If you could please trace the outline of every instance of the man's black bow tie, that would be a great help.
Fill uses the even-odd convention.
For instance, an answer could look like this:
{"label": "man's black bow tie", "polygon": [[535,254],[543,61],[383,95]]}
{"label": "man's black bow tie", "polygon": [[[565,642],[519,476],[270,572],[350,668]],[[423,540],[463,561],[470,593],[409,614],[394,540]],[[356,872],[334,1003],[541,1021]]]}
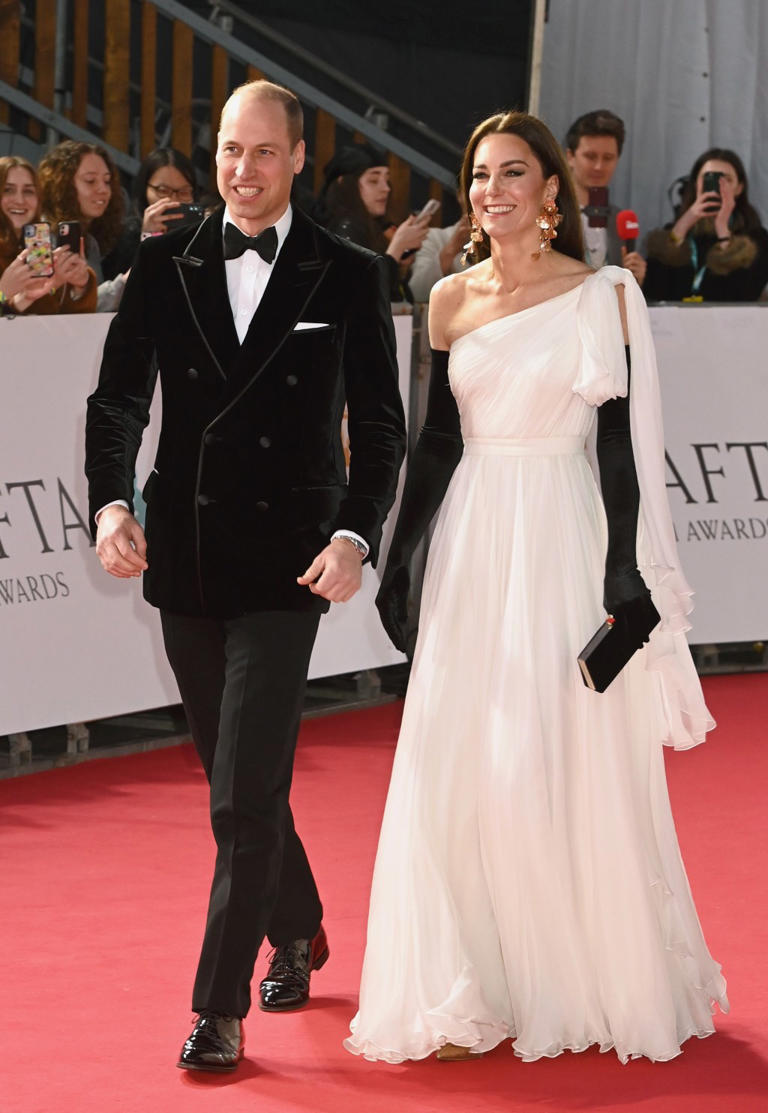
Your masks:
{"label": "man's black bow tie", "polygon": [[227,222],[224,231],[224,259],[229,260],[239,258],[247,250],[255,250],[266,262],[271,264],[275,257],[277,250],[277,234],[274,226],[268,227],[256,236],[248,236],[241,232],[239,228],[231,222]]}

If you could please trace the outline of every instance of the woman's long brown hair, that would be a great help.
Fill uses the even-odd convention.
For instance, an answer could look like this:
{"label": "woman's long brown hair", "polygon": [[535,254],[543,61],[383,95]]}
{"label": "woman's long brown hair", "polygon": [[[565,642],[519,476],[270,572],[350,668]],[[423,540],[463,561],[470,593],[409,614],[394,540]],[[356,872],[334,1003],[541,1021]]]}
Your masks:
{"label": "woman's long brown hair", "polygon": [[87,231],[97,239],[102,256],[107,254],[117,241],[122,227],[124,204],[120,180],[116,169],[106,149],[99,144],[94,144],[65,140],[48,152],[40,162],[38,172],[43,214],[53,222],[84,220],[80,210],[74,178],[83,157],[88,154],[95,154],[104,161],[110,173],[112,187],[110,200],[102,216],[88,223]]}

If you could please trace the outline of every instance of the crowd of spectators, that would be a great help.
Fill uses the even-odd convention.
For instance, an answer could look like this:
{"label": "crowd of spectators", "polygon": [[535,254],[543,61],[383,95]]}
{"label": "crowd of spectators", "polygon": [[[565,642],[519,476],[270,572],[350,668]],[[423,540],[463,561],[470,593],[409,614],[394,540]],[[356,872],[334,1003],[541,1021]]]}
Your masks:
{"label": "crowd of spectators", "polygon": [[[51,149],[36,168],[25,159],[11,155],[0,158],[0,312],[18,314],[44,314],[101,311],[108,312],[117,309],[136,249],[144,235],[162,234],[184,215],[179,206],[196,201],[199,193],[193,167],[188,157],[171,148],[156,149],[142,162],[129,200],[107,149],[100,145],[66,140]],[[24,227],[41,222],[49,226],[52,251],[52,273],[40,278],[28,264],[30,249],[24,242]],[[70,243],[59,242],[67,226],[78,229],[79,251]]]}
{"label": "crowd of spectators", "polygon": [[24,226],[41,220],[41,196],[37,171],[27,160],[16,156],[0,157],[0,305],[12,308],[15,312],[23,313],[31,309],[38,313],[45,314],[94,311],[97,301],[96,277],[81,255],[64,246],[57,247],[53,253],[53,275],[40,278],[26,262],[27,254],[23,240]]}
{"label": "crowd of spectators", "polygon": [[[179,222],[203,218],[199,184],[191,160],[173,148],[158,148],[143,161],[128,196],[108,152],[102,145],[66,140],[45,154],[37,168],[21,157],[0,157],[0,313],[28,314],[74,313],[116,310],[138,243],[147,236],[163,234]],[[748,181],[740,156],[727,148],[713,148],[700,154],[687,177],[672,221],[648,233],[643,251],[621,240],[616,218],[624,206],[608,193],[625,143],[625,126],[618,116],[605,108],[581,115],[569,128],[563,144],[582,215],[586,261],[596,268],[608,263],[628,268],[651,301],[750,301],[759,299],[768,281],[768,235],[748,197]],[[366,143],[353,143],[340,148],[324,168],[324,181],[317,199],[298,188],[295,200],[333,232],[383,256],[388,265],[391,301],[427,302],[431,288],[440,278],[463,267],[462,250],[469,234],[466,214],[440,228],[432,212],[411,213],[403,220],[391,216],[389,156]],[[30,250],[24,243],[24,226],[47,222],[52,238],[52,273],[40,278],[29,264]],[[68,240],[56,241],[63,225],[79,229],[80,251]]]}
{"label": "crowd of spectators", "polygon": [[[608,190],[622,152],[625,136],[623,120],[606,109],[581,115],[571,126],[565,140],[566,155],[582,211],[586,261],[597,268],[605,263],[624,266],[632,272],[649,300],[737,302],[758,300],[768,281],[768,235],[748,198],[748,180],[741,158],[730,149],[712,148],[699,155],[685,181],[673,221],[648,233],[644,255],[623,245],[616,227],[621,206],[608,202]],[[594,191],[604,189],[603,211],[595,214]]]}
{"label": "crowd of spectators", "polygon": [[[742,160],[731,149],[711,148],[698,158],[686,180],[673,221],[647,234],[644,253],[624,226],[624,240],[618,223],[629,199],[612,199],[609,191],[625,143],[625,123],[614,113],[604,108],[581,115],[566,132],[564,147],[582,217],[586,262],[596,268],[607,264],[622,266],[632,273],[650,301],[751,301],[759,299],[768,282],[768,235],[748,198],[748,183]],[[415,213],[399,225],[388,218],[389,174],[386,155],[363,143],[341,149],[327,165],[318,216],[331,230],[388,257],[393,300],[428,301],[431,288],[442,277],[463,268],[462,248],[469,235],[466,213],[447,227],[431,227]]]}

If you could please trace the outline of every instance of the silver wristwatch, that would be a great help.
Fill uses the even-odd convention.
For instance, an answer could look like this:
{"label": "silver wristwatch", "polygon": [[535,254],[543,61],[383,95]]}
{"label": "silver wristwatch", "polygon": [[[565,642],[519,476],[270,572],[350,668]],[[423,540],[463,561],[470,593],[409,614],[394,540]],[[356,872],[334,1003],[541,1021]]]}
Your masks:
{"label": "silver wristwatch", "polygon": [[331,540],[342,540],[347,542],[353,546],[364,561],[368,553],[369,549],[364,543],[357,538],[345,532],[338,532],[333,535]]}

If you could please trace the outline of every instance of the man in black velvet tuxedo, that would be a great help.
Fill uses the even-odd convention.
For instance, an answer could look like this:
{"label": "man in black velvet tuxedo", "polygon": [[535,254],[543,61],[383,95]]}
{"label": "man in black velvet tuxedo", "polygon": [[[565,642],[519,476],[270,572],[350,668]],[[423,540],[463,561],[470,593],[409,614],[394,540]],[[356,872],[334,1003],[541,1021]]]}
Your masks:
{"label": "man in black velvet tuxedo", "polygon": [[[193,737],[211,787],[211,818],[218,849],[203,944],[193,995],[193,1010],[200,1015],[177,1064],[187,1069],[232,1070],[243,1055],[242,1018],[248,1013],[254,961],[265,935],[275,949],[259,994],[263,1010],[299,1008],[308,998],[310,975],[329,955],[318,892],[301,842],[294,828],[288,798],[308,664],[320,616],[334,602],[348,601],[360,586],[362,560],[376,558],[384,519],[393,501],[405,440],[386,276],[381,259],[327,233],[290,205],[291,184],[304,163],[301,106],[291,92],[261,80],[235,91],[223,110],[217,149],[218,187],[227,207],[192,229],[178,229],[143,242],[106,341],[99,383],[88,404],[86,469],[99,559],[115,577],[143,576],[145,599],[160,608],[166,649],[177,679]],[[145,488],[147,537],[131,512],[135,460],[159,370],[164,413],[155,467]],[[348,482],[339,430],[346,401],[352,460]]]}

